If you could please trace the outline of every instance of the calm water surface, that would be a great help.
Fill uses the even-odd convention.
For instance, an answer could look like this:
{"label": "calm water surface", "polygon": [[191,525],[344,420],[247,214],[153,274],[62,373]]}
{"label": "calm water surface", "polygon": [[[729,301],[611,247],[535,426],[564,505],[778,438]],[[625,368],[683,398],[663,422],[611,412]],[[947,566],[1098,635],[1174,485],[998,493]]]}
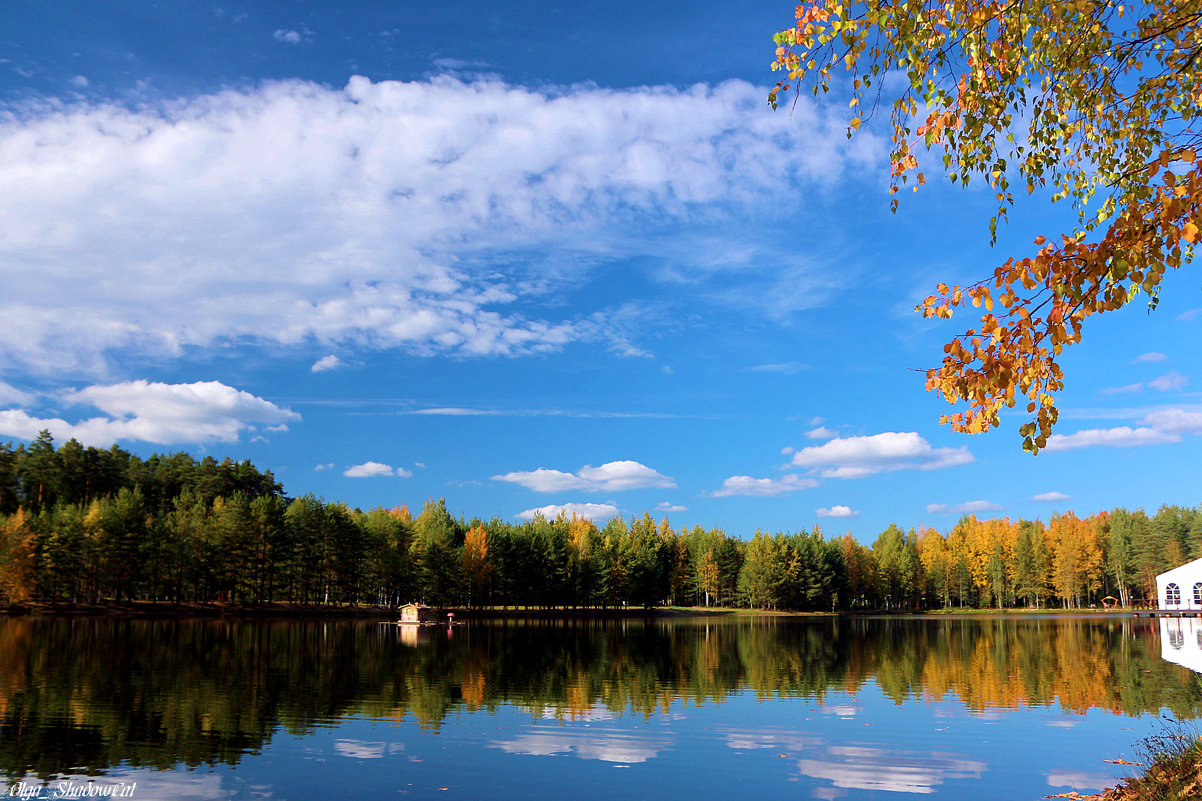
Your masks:
{"label": "calm water surface", "polygon": [[1130,770],[1103,759],[1138,759],[1137,741],[1163,730],[1162,712],[1190,721],[1202,712],[1202,691],[1195,673],[1162,657],[1202,651],[1202,635],[1131,618],[1040,618],[1022,619],[680,619],[648,622],[480,624],[419,630],[373,623],[0,619],[0,763],[9,791],[53,797],[64,788],[119,787],[136,799],[573,799],[897,799],[916,794],[943,799],[1036,799],[1055,793],[1098,790]]}

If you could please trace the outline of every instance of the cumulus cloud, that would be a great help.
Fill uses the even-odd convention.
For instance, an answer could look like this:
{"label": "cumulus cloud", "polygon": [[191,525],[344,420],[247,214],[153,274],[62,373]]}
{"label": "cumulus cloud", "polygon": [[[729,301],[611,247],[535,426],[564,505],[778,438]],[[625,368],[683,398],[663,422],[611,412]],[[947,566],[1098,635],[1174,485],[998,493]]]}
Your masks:
{"label": "cumulus cloud", "polygon": [[660,503],[656,507],[656,511],[671,512],[679,512],[688,511],[687,507],[679,505],[675,505],[665,501]]}
{"label": "cumulus cloud", "polygon": [[928,513],[937,514],[973,514],[1000,510],[1004,508],[995,503],[984,500],[977,500],[953,505],[929,503],[925,508]]}
{"label": "cumulus cloud", "polygon": [[1186,386],[1190,383],[1188,378],[1176,371],[1172,371],[1148,382],[1148,386],[1152,389],[1162,392],[1178,391]]}
{"label": "cumulus cloud", "polygon": [[845,505],[836,505],[828,508],[820,508],[816,510],[816,515],[821,518],[851,518],[858,517],[860,512]]}
{"label": "cumulus cloud", "polygon": [[302,34],[296,30],[284,29],[278,29],[274,31],[273,36],[276,40],[290,44],[298,44],[305,40]]}
{"label": "cumulus cloud", "polygon": [[32,440],[41,429],[47,429],[58,439],[74,438],[84,444],[101,446],[124,440],[164,444],[235,442],[242,431],[253,431],[260,427],[286,431],[287,422],[300,420],[300,415],[256,396],[215,381],[184,384],[169,384],[139,380],[109,385],[96,385],[63,393],[61,398],[66,404],[91,406],[106,414],[72,423],[60,418],[37,418],[20,409],[0,410],[0,435]]}
{"label": "cumulus cloud", "polygon": [[320,471],[332,469],[335,467],[334,463],[327,463],[323,464],[319,464],[314,467],[314,471]]}
{"label": "cumulus cloud", "polygon": [[1054,434],[1049,437],[1044,450],[1051,452],[1066,451],[1095,446],[1118,447],[1129,447],[1177,442],[1181,440],[1179,435],[1144,426],[1134,428],[1126,426],[1107,429],[1089,429],[1066,435]]}
{"label": "cumulus cloud", "polygon": [[1180,409],[1165,409],[1151,412],[1144,417],[1143,422],[1156,430],[1173,434],[1202,434],[1202,412],[1190,412]]}
{"label": "cumulus cloud", "polygon": [[343,366],[343,362],[334,354],[330,354],[321,358],[311,366],[311,372],[316,373],[334,369]]}
{"label": "cumulus cloud", "polygon": [[1160,362],[1164,361],[1168,358],[1164,353],[1158,352],[1147,352],[1137,357],[1134,361],[1134,363],[1139,363]]}
{"label": "cumulus cloud", "polygon": [[1036,502],[1059,502],[1071,500],[1071,496],[1058,491],[1048,491],[1050,492],[1040,493],[1032,496],[1031,501]]}
{"label": "cumulus cloud", "polygon": [[387,477],[392,476],[406,478],[412,475],[411,471],[399,467],[395,468],[389,465],[373,461],[369,461],[349,467],[343,472],[343,476],[354,478]]}
{"label": "cumulus cloud", "polygon": [[809,439],[831,439],[837,436],[837,432],[824,426],[820,426],[806,432],[806,437]]}
{"label": "cumulus cloud", "polygon": [[934,448],[916,432],[887,432],[881,434],[832,439],[822,445],[803,448],[794,453],[791,462],[791,466],[815,469],[825,478],[856,478],[882,472],[906,469],[933,470],[970,463],[974,459],[967,447],[951,448]]}
{"label": "cumulus cloud", "polygon": [[778,479],[766,478],[756,478],[744,475],[731,476],[723,482],[722,488],[711,493],[715,497],[738,496],[751,496],[770,497],[815,487],[820,483],[813,479],[800,477],[792,474],[787,474]]}
{"label": "cumulus cloud", "polygon": [[71,85],[81,89],[89,87],[90,81],[84,75],[75,75],[70,81]]}
{"label": "cumulus cloud", "polygon": [[1046,450],[1054,452],[1097,446],[1120,447],[1132,447],[1180,442],[1183,435],[1202,435],[1202,412],[1174,408],[1154,410],[1145,414],[1136,427],[1127,426],[1105,429],[1091,429],[1069,434],[1056,434],[1049,437]]}
{"label": "cumulus cloud", "polygon": [[619,509],[611,504],[581,503],[567,503],[561,505],[553,504],[523,511],[516,516],[520,519],[531,520],[537,514],[541,514],[545,519],[554,520],[561,512],[569,518],[573,516],[592,520],[598,523],[603,523],[619,515]]}
{"label": "cumulus cloud", "polygon": [[[738,81],[690,88],[524,88],[493,81],[466,83],[444,76],[421,82],[379,82],[356,76],[342,90],[295,80],[131,109],[98,102],[18,106],[0,121],[0,263],[5,264],[5,288],[0,301],[0,361],[52,373],[64,368],[104,370],[106,355],[121,348],[161,356],[228,341],[403,349],[414,354],[517,355],[557,350],[574,341],[621,341],[604,307],[556,320],[526,316],[523,300],[544,295],[599,260],[644,254],[638,237],[613,237],[639,219],[680,222],[698,238],[723,211],[779,195],[797,182],[832,182],[845,176],[844,167],[876,163],[884,149],[871,135],[845,140],[842,119],[802,100],[790,123],[763,110],[763,88]],[[821,271],[800,265],[754,268],[769,261],[753,253],[739,273],[792,282],[799,297],[807,297]],[[680,276],[689,290],[726,268],[717,263]],[[547,263],[545,250],[581,255]],[[277,39],[292,41],[303,32],[279,29]],[[499,257],[513,269],[496,270]]]}
{"label": "cumulus cloud", "polygon": [[624,460],[606,463],[598,467],[586,466],[575,474],[552,469],[540,468],[534,471],[514,472],[492,476],[493,480],[515,483],[537,492],[550,493],[568,491],[615,491],[645,488],[672,488],[676,486],[673,479],[635,461]]}

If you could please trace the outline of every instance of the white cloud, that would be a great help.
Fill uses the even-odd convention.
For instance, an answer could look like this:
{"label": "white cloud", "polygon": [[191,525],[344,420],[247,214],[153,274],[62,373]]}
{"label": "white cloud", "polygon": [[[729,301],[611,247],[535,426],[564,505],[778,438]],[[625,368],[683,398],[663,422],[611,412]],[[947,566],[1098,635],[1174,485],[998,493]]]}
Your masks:
{"label": "white cloud", "polygon": [[836,505],[828,508],[820,508],[816,510],[816,515],[821,518],[851,518],[858,517],[860,512],[844,505]]}
{"label": "white cloud", "polygon": [[1049,437],[1044,450],[1051,452],[1065,451],[1095,446],[1120,447],[1128,447],[1177,442],[1181,440],[1178,435],[1146,427],[1131,428],[1128,425],[1109,429],[1092,429],[1080,431],[1069,435],[1054,434]]}
{"label": "white cloud", "polygon": [[672,488],[676,486],[673,479],[635,461],[624,460],[606,463],[599,467],[585,466],[576,474],[543,468],[532,471],[523,471],[491,476],[493,480],[515,483],[537,492],[548,493],[579,490],[592,491],[615,491],[644,488]]}
{"label": "white cloud", "polygon": [[794,374],[809,369],[810,365],[797,361],[789,361],[791,362],[763,364],[745,368],[749,371],[756,372],[764,372],[786,374]]}
{"label": "white cloud", "polygon": [[671,512],[679,512],[688,511],[687,507],[679,505],[675,505],[665,501],[660,503],[656,507],[656,511]]}
{"label": "white cloud", "polygon": [[389,465],[373,461],[367,462],[349,467],[343,472],[343,476],[354,478],[384,477],[391,476],[406,478],[411,477],[412,472],[400,467],[394,468]]}
{"label": "white cloud", "polygon": [[1121,386],[1104,388],[1099,390],[1099,394],[1109,395],[1116,394],[1126,394],[1138,392],[1143,390],[1144,386],[1144,382],[1135,383]]}
{"label": "white cloud", "polygon": [[590,487],[589,483],[575,474],[544,468],[539,468],[533,471],[512,472],[505,474],[491,476],[492,480],[503,481],[515,483],[537,492],[549,493],[585,489]]}
{"label": "white cloud", "polygon": [[343,366],[343,362],[334,353],[321,358],[311,366],[311,372],[315,373],[334,369]]}
{"label": "white cloud", "polygon": [[983,500],[977,500],[954,505],[938,504],[928,504],[925,508],[928,513],[937,514],[973,514],[1000,510],[1004,507],[992,502]]}
{"label": "white cloud", "polygon": [[1186,386],[1191,382],[1183,375],[1175,371],[1170,372],[1148,382],[1148,386],[1152,389],[1162,392],[1178,391]]}
{"label": "white cloud", "polygon": [[1170,408],[1151,411],[1145,414],[1137,427],[1123,426],[1107,429],[1090,429],[1066,435],[1056,434],[1049,437],[1046,450],[1054,452],[1095,446],[1132,447],[1180,442],[1183,435],[1202,435],[1202,412],[1185,410],[1180,408]]}
{"label": "white cloud", "polygon": [[1138,363],[1161,362],[1167,360],[1167,356],[1163,353],[1157,352],[1147,352],[1137,357],[1134,361],[1134,363]]}
{"label": "white cloud", "polygon": [[[562,265],[639,255],[649,247],[636,236],[613,237],[637,218],[711,227],[716,216],[781,194],[797,182],[833,182],[882,157],[881,142],[865,135],[846,141],[841,118],[802,100],[790,122],[763,109],[763,88],[735,80],[713,87],[608,89],[588,87],[536,90],[493,82],[464,83],[444,76],[421,82],[380,82],[354,76],[343,90],[294,80],[132,109],[97,103],[28,105],[0,121],[0,263],[5,264],[5,289],[0,301],[0,368],[9,363],[52,374],[66,368],[105,371],[105,356],[126,349],[161,357],[229,341],[403,349],[416,354],[517,355],[557,350],[574,341],[620,341],[602,308],[563,319],[530,319],[518,303],[580,276]],[[822,271],[792,265],[786,278],[803,297]],[[550,265],[528,255],[549,249],[566,255]],[[724,267],[703,265],[692,278],[712,276]],[[276,37],[291,42],[305,33],[280,28]],[[498,272],[496,254],[508,256],[513,269]],[[759,275],[781,278],[780,264]],[[753,252],[748,263],[769,262]]]}
{"label": "white cloud", "polygon": [[815,487],[820,483],[813,479],[800,477],[792,474],[786,474],[779,479],[763,478],[756,478],[744,475],[732,476],[724,480],[722,488],[712,493],[713,497],[740,496],[754,496],[767,497],[774,496]]}
{"label": "white cloud", "polygon": [[242,431],[253,431],[258,426],[276,426],[276,430],[286,430],[287,422],[300,420],[300,415],[256,396],[215,381],[186,384],[169,384],[140,380],[109,385],[96,385],[63,393],[62,398],[67,404],[91,406],[105,413],[108,417],[94,417],[73,423],[59,418],[36,418],[21,410],[0,411],[0,434],[31,440],[41,429],[47,429],[59,440],[75,438],[85,445],[109,445],[121,439],[161,444],[204,443],[218,441],[235,442]]}
{"label": "white cloud", "polygon": [[314,467],[314,471],[320,471],[332,469],[335,467],[334,463],[327,463],[323,464],[319,464]]}
{"label": "white cloud", "polygon": [[305,40],[301,33],[295,30],[281,29],[274,30],[273,37],[278,41],[293,44],[298,44]]}
{"label": "white cloud", "polygon": [[824,426],[823,425],[806,432],[806,437],[809,439],[830,439],[837,436],[837,432]]}
{"label": "white cloud", "polygon": [[70,80],[70,84],[78,88],[87,88],[90,84],[89,80],[84,75],[76,75]]}
{"label": "white cloud", "polygon": [[1059,502],[1071,500],[1071,496],[1058,491],[1049,491],[1051,492],[1040,493],[1033,496],[1030,500],[1034,502]]}
{"label": "white cloud", "polygon": [[1144,417],[1143,422],[1156,430],[1173,434],[1202,434],[1202,412],[1188,412],[1181,409],[1165,409],[1151,412]]}
{"label": "white cloud", "polygon": [[30,393],[16,388],[4,382],[0,381],[0,404],[26,406],[30,405],[35,401],[35,396]]}
{"label": "white cloud", "polygon": [[569,518],[573,516],[592,520],[599,523],[603,523],[619,515],[619,509],[611,504],[579,503],[567,503],[561,505],[553,504],[523,511],[516,516],[520,519],[531,520],[537,513],[549,520],[553,520],[562,512]]}
{"label": "white cloud", "polygon": [[824,478],[857,478],[881,472],[905,469],[933,470],[970,463],[974,458],[967,448],[934,448],[916,432],[887,432],[874,435],[836,438],[822,445],[803,448],[795,453],[791,461],[792,466],[817,469]]}
{"label": "white cloud", "polygon": [[791,446],[784,446],[780,451],[782,455],[790,455],[794,452],[794,448]]}

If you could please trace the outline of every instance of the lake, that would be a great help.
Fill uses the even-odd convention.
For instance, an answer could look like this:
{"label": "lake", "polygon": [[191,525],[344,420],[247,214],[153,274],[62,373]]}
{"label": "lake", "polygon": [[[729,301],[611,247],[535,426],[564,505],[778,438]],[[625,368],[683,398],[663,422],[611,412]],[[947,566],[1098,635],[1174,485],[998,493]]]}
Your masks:
{"label": "lake", "polygon": [[1139,760],[1138,742],[1165,729],[1162,711],[1188,723],[1202,712],[1202,690],[1196,673],[1161,657],[1202,651],[1193,621],[1154,621],[1124,617],[1009,616],[1006,620],[940,617],[849,618],[735,617],[601,621],[515,621],[417,629],[366,622],[0,618],[0,764],[13,797],[79,797],[104,791],[142,801],[201,799],[691,799],[745,798],[896,799],[911,795],[950,799],[1032,799],[1072,791],[1096,791],[1132,769],[1103,760]]}

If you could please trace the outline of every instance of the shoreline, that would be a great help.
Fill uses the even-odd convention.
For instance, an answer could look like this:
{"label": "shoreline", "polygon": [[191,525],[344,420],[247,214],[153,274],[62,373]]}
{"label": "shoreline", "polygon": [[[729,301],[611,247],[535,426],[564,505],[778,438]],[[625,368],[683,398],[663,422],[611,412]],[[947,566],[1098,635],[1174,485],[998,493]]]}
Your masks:
{"label": "shoreline", "polygon": [[[706,617],[715,618],[822,618],[1011,619],[1025,617],[1128,617],[1136,614],[1134,609],[983,609],[813,611],[765,610],[730,607],[527,608],[463,607],[450,606],[436,610],[439,619],[449,612],[458,620],[546,620],[629,619]],[[41,602],[0,608],[0,616],[71,617],[97,617],[167,619],[203,618],[208,619],[394,619],[399,616],[399,608],[370,605],[308,604],[285,602],[248,603],[218,602],[131,601],[103,603],[61,603]]]}

